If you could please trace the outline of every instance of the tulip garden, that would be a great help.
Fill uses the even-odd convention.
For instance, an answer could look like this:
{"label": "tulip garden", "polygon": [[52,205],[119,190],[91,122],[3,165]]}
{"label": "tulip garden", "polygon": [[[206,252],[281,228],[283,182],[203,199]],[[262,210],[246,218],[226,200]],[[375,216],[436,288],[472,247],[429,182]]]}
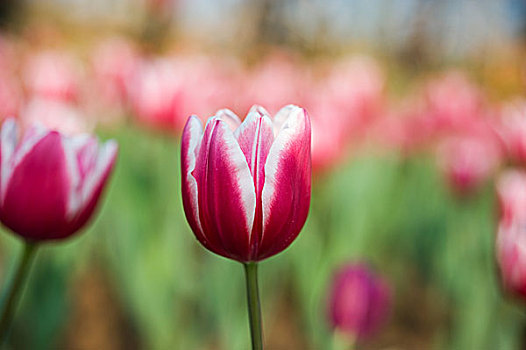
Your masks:
{"label": "tulip garden", "polygon": [[0,31],[0,347],[15,349],[520,349],[526,346],[526,107],[520,53],[506,61],[484,65],[470,61],[418,67],[368,49],[321,50],[256,42],[240,49],[206,48],[167,29],[171,24],[166,14],[177,1],[145,1],[142,10],[146,19],[135,31],[112,24],[95,29],[86,25],[37,20],[39,11],[18,10]]}

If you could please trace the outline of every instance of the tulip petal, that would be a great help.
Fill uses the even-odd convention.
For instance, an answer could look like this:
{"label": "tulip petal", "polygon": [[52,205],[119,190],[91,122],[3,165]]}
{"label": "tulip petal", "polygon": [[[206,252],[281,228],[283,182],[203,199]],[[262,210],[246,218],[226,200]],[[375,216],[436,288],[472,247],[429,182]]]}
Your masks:
{"label": "tulip petal", "polygon": [[224,253],[224,251],[218,252],[213,247],[208,241],[203,231],[200,221],[198,197],[198,185],[193,173],[196,167],[197,160],[203,137],[203,126],[200,120],[195,116],[191,116],[188,120],[183,131],[181,143],[182,192],[183,206],[189,224],[197,239],[207,248],[219,254]]}
{"label": "tulip petal", "polygon": [[[257,253],[257,261],[278,253],[287,247],[295,239],[305,222],[309,210],[311,187],[311,137],[310,120],[305,110],[295,106],[288,106],[277,114],[284,120],[283,124],[270,150],[265,167],[265,182],[262,193],[263,219],[263,232],[260,247]],[[279,114],[288,112],[288,117]]]}
{"label": "tulip petal", "polygon": [[17,126],[15,120],[10,118],[3,123],[1,131],[0,139],[0,162],[1,166],[0,177],[0,203],[4,200],[7,181],[11,175],[12,169],[12,160],[15,150],[17,142]]}
{"label": "tulip petal", "polygon": [[300,108],[294,105],[287,105],[279,110],[274,116],[273,120],[274,130],[274,135],[276,135],[277,136],[283,125],[289,117],[291,113],[298,108]]}
{"label": "tulip petal", "polygon": [[270,118],[270,115],[267,110],[263,107],[259,105],[253,105],[250,109],[248,114],[252,113],[256,113],[260,115],[261,116],[266,116]]}
{"label": "tulip petal", "polygon": [[215,115],[215,116],[219,118],[223,121],[229,126],[232,131],[236,130],[241,124],[241,120],[240,119],[235,113],[228,109],[222,109],[218,111],[217,111]]}
{"label": "tulip petal", "polygon": [[265,180],[265,164],[274,139],[272,120],[266,115],[262,113],[253,111],[249,113],[245,120],[234,134],[246,159],[254,183],[256,194],[256,208],[253,232],[251,233],[250,244],[252,251],[252,255],[258,248],[258,244],[262,234],[262,219],[261,196]]}
{"label": "tulip petal", "polygon": [[194,173],[198,186],[198,197],[200,221],[203,229],[211,246],[221,248],[212,250],[219,254],[241,261],[248,261],[250,255],[249,244],[249,239],[254,220],[256,202],[254,185],[248,164],[234,135],[225,122],[215,116],[209,120],[206,126]]}
{"label": "tulip petal", "polygon": [[[76,211],[68,212],[69,227],[67,232],[63,233],[67,235],[80,229],[90,218],[95,208],[99,198],[111,173],[116,160],[118,149],[117,143],[112,140],[108,140],[98,151],[91,160],[91,166],[85,170],[85,174],[82,173],[82,166],[87,165],[78,162],[78,171],[81,177],[80,188],[79,187],[78,197],[80,201],[80,205]],[[81,148],[77,149],[77,162],[83,151],[90,152],[96,152],[98,148],[96,142],[93,138],[89,138]]]}
{"label": "tulip petal", "polygon": [[15,119],[10,118],[3,123],[1,134],[1,184],[0,182],[1,196],[0,200],[2,203],[5,197],[6,189],[8,183],[16,166],[27,154],[43,137],[47,135],[47,131],[39,125],[34,125],[27,130],[23,136],[22,140],[19,145],[17,136],[18,130]]}
{"label": "tulip petal", "polygon": [[51,131],[46,134],[35,143],[29,142],[23,143],[14,155],[14,167],[11,175],[7,180],[1,214],[2,222],[14,231],[28,239],[55,238],[63,232],[64,228],[70,184],[61,136],[56,132]]}
{"label": "tulip petal", "polygon": [[98,145],[95,139],[86,135],[81,135],[74,137],[63,137],[63,141],[66,158],[66,163],[71,183],[71,187],[68,204],[67,217],[72,218],[77,214],[83,203],[81,191],[86,178],[94,164],[96,160]]}

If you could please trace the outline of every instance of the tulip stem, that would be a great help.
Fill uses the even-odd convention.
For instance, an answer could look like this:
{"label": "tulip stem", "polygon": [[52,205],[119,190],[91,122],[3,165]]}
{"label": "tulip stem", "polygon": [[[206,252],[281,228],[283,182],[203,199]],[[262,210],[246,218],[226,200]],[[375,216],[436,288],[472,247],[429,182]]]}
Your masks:
{"label": "tulip stem", "polygon": [[36,252],[38,244],[31,242],[25,241],[21,257],[15,271],[15,274],[10,287],[5,290],[3,298],[2,297],[3,303],[1,311],[0,324],[0,347],[4,344],[7,338],[15,311],[26,279],[32,262]]}
{"label": "tulip stem", "polygon": [[253,350],[263,350],[262,335],[262,320],[260,306],[257,271],[257,263],[252,262],[250,263],[244,263],[246,282],[247,295],[249,319],[250,329],[251,333],[252,347]]}

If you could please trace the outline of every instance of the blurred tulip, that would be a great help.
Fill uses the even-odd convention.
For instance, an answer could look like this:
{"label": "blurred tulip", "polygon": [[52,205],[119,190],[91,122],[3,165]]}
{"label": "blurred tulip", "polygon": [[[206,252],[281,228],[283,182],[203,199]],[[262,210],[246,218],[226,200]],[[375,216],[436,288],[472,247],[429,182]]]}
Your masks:
{"label": "blurred tulip", "polygon": [[499,164],[501,159],[501,153],[500,144],[496,135],[486,124],[478,124],[483,128],[479,130],[473,130],[464,134],[450,136],[444,139],[441,143],[438,150],[438,163],[447,180],[454,190],[461,194],[466,194],[470,193],[480,185],[495,171]]}
{"label": "blurred tulip", "polygon": [[0,199],[0,221],[16,234],[29,241],[41,241],[67,238],[81,228],[91,216],[113,167],[117,153],[117,144],[110,140],[101,146],[94,137],[85,134],[73,137],[67,137],[56,131],[51,131],[38,125],[30,126],[19,139],[16,122],[12,119],[7,119],[1,128]]}
{"label": "blurred tulip", "polygon": [[182,189],[183,203],[187,219],[197,239],[208,249],[222,256],[242,262],[259,261],[279,253],[291,244],[305,223],[310,204],[311,182],[311,162],[310,151],[311,133],[309,117],[304,109],[290,105],[280,110],[272,120],[263,108],[254,106],[243,123],[230,110],[221,110],[207,122],[205,130],[197,117],[193,116],[188,120],[183,133],[182,144]]}
{"label": "blurred tulip", "polygon": [[246,108],[255,104],[264,105],[271,114],[275,113],[285,104],[290,103],[301,104],[303,101],[303,94],[305,90],[305,73],[299,64],[290,57],[284,54],[276,53],[268,57],[251,71],[245,81],[245,86],[243,92],[245,100],[244,104]]}
{"label": "blurred tulip", "polygon": [[345,160],[351,145],[363,139],[366,129],[382,107],[384,82],[383,76],[379,68],[374,61],[365,57],[354,57],[333,66],[328,74],[306,93],[306,105],[312,120],[313,137],[312,142],[312,150],[313,168],[315,172],[324,171]]}
{"label": "blurred tulip", "polygon": [[233,102],[239,93],[233,86],[237,76],[235,67],[233,67],[225,60],[218,59],[221,64],[199,56],[189,56],[187,57],[179,57],[165,58],[143,62],[132,84],[130,97],[132,106],[140,121],[155,128],[163,129],[178,133],[182,131],[187,118],[191,115],[209,115],[213,113],[215,106]]}
{"label": "blurred tulip", "polygon": [[504,106],[501,115],[501,123],[498,127],[504,143],[506,146],[510,158],[517,163],[522,164],[526,164],[526,100],[516,100]]}
{"label": "blurred tulip", "polygon": [[350,131],[345,124],[345,120],[346,116],[335,106],[330,104],[330,102],[321,102],[310,109],[308,114],[314,116],[311,118],[312,126],[312,159],[313,171],[317,173],[325,171],[340,163],[345,159],[349,152],[349,144],[351,140],[349,136]]}
{"label": "blurred tulip", "polygon": [[177,119],[179,115],[180,101],[180,96],[182,88],[182,83],[173,64],[167,59],[160,59],[156,60],[143,62],[139,68],[135,76],[131,85],[130,96],[132,108],[140,121],[148,125],[163,129],[174,130],[179,121]]}
{"label": "blurred tulip", "polygon": [[445,131],[445,132],[462,130],[464,126],[479,118],[484,112],[483,107],[484,103],[482,95],[478,88],[470,82],[464,74],[458,71],[450,71],[435,79],[429,82],[426,89],[427,116],[437,131]]}
{"label": "blurred tulip", "polygon": [[19,86],[16,80],[12,76],[7,73],[3,73],[0,69],[0,121],[8,117],[13,117],[18,116],[20,106],[22,98],[22,94]]}
{"label": "blurred tulip", "polygon": [[41,52],[31,57],[26,64],[23,77],[26,86],[30,93],[35,96],[69,102],[74,102],[78,101],[80,93],[80,75],[81,67],[74,57],[63,51],[50,51]]}
{"label": "blurred tulip", "polygon": [[496,246],[496,255],[500,270],[501,277],[506,290],[526,299],[526,172],[515,170],[504,172],[499,178],[497,184],[497,192],[500,204],[501,212],[498,228]]}
{"label": "blurred tulip", "polygon": [[370,336],[375,333],[386,319],[390,308],[390,294],[388,286],[384,281],[374,274],[366,265],[361,263],[354,264],[350,263],[343,266],[337,271],[333,278],[329,293],[328,312],[328,316],[331,327],[337,331],[346,335],[351,339],[362,339]]}
{"label": "blurred tulip", "polygon": [[24,129],[29,128],[31,125],[40,123],[48,129],[57,131],[65,135],[70,136],[86,133],[92,131],[93,127],[89,122],[76,107],[69,103],[59,101],[40,98],[32,98],[22,110],[20,114],[21,123]]}
{"label": "blurred tulip", "polygon": [[92,64],[95,80],[97,94],[109,105],[121,107],[127,99],[131,83],[134,75],[139,67],[140,61],[139,54],[132,44],[123,38],[115,37],[103,40],[95,49],[92,58]]}

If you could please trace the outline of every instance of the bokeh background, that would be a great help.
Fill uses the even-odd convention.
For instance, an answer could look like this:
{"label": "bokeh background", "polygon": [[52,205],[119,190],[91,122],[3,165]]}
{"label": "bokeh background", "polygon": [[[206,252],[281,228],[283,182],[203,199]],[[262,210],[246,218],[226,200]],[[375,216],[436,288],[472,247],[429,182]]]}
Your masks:
{"label": "bokeh background", "polygon": [[[3,0],[0,4],[0,117],[15,116],[25,123],[38,121],[68,133],[95,132],[103,139],[116,138],[121,146],[117,165],[98,213],[89,228],[66,242],[46,245],[39,253],[18,311],[9,346],[15,349],[248,349],[249,337],[242,266],[209,253],[197,243],[184,218],[180,193],[179,144],[183,124],[191,113],[205,120],[220,108],[230,108],[243,118],[252,104],[260,104],[273,113],[289,102],[305,107],[313,120],[313,183],[311,211],[303,232],[287,251],[260,264],[265,341],[268,349],[332,349],[333,337],[326,310],[327,295],[335,268],[346,262],[366,262],[390,285],[391,301],[386,320],[379,330],[359,343],[359,349],[523,349],[526,345],[526,318],[521,304],[502,291],[494,250],[498,214],[494,182],[505,169],[526,165],[526,101],[526,4],[520,0],[352,0],[216,0]],[[0,235],[0,286],[7,284],[22,242],[6,231]]]}

